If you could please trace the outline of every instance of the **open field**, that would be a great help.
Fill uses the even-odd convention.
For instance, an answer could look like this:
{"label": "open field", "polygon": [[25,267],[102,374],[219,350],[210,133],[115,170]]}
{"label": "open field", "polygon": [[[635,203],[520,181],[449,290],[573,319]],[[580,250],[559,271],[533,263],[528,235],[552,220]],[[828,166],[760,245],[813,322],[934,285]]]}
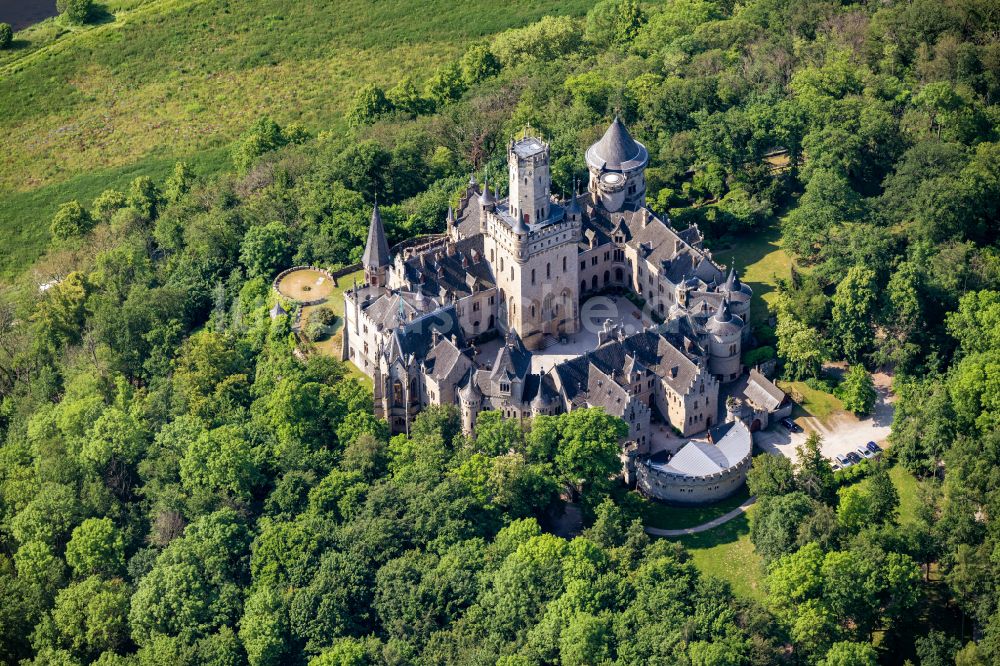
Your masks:
{"label": "open field", "polygon": [[357,89],[373,81],[390,87],[405,74],[421,81],[433,68],[461,54],[469,43],[507,28],[527,24],[547,14],[584,14],[592,0],[517,0],[501,4],[460,3],[455,0],[432,0],[416,3],[399,0],[275,0],[265,3],[212,0],[105,0],[94,25],[69,29],[53,18],[17,33],[13,49],[0,55],[0,131],[5,164],[0,174],[0,230],[9,240],[0,251],[0,278],[9,277],[27,266],[45,250],[51,216],[62,202],[75,198],[86,204],[120,173],[162,175],[177,158],[201,163],[215,171],[224,164],[228,144],[253,120],[266,113],[282,123],[297,122],[312,130],[344,128],[344,113]]}

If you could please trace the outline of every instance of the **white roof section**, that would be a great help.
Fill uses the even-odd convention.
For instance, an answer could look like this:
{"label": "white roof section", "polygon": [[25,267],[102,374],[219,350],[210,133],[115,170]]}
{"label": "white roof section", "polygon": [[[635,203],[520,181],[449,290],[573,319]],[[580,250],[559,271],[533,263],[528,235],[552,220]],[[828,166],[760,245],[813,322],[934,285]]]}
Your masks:
{"label": "white roof section", "polygon": [[693,440],[684,445],[666,464],[650,463],[665,472],[694,477],[703,477],[722,472],[736,466],[750,454],[752,446],[752,435],[742,422],[737,421],[718,426],[710,431],[714,443],[701,440]]}

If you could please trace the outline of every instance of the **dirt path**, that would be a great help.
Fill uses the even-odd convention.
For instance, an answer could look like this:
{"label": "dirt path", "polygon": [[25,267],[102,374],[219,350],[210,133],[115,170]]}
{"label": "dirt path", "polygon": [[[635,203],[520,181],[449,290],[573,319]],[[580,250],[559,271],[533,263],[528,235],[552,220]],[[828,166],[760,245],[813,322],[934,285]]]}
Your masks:
{"label": "dirt path", "polygon": [[678,529],[665,529],[650,527],[645,528],[646,533],[654,536],[663,537],[676,537],[699,533],[712,529],[729,521],[745,513],[752,504],[756,501],[756,497],[751,497],[734,509],[714,519],[700,525],[688,528]]}

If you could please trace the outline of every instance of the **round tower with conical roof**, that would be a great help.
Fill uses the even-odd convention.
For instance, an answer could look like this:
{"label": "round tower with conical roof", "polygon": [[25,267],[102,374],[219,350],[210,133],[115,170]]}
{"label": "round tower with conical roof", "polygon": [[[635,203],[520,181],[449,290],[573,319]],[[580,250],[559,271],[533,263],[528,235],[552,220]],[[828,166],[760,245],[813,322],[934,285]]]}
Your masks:
{"label": "round tower with conical roof", "polygon": [[741,342],[743,326],[742,318],[731,313],[728,298],[724,298],[717,310],[705,323],[705,328],[709,335],[709,369],[711,373],[719,377],[720,381],[724,383],[735,380],[741,373]]}
{"label": "round tower with conical roof", "polygon": [[589,188],[594,202],[610,212],[644,206],[646,187],[644,172],[649,160],[648,151],[643,144],[633,139],[617,115],[599,141],[590,146],[586,153],[586,160],[590,174]]}
{"label": "round tower with conical roof", "polygon": [[475,423],[482,406],[482,394],[476,383],[473,370],[471,368],[466,376],[466,383],[458,392],[460,407],[463,433],[471,436],[474,432]]}

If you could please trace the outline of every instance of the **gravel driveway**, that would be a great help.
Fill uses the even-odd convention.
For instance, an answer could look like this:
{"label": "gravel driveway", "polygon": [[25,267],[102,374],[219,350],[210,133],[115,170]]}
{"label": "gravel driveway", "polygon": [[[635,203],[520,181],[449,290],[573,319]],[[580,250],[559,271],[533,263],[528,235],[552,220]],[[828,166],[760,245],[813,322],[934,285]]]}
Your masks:
{"label": "gravel driveway", "polygon": [[824,423],[814,417],[802,417],[795,420],[803,429],[802,433],[791,433],[779,424],[774,424],[768,429],[754,434],[754,440],[758,447],[770,453],[779,453],[796,462],[795,447],[804,442],[810,431],[818,432],[823,437],[822,452],[829,459],[853,450],[869,441],[874,441],[882,445],[889,434],[893,417],[895,396],[889,393],[891,378],[877,373],[874,377],[878,397],[873,415],[860,420],[852,414],[844,412],[836,413]]}

